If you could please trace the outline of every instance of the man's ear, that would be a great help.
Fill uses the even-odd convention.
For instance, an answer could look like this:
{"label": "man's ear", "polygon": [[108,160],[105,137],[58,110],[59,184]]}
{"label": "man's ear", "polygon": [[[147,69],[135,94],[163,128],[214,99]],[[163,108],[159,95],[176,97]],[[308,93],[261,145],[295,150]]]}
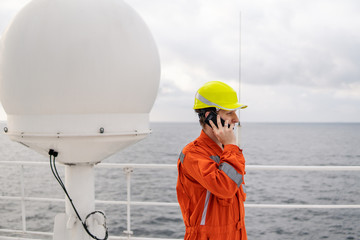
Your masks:
{"label": "man's ear", "polygon": [[207,111],[204,115],[206,119],[207,117],[210,113],[210,111]]}

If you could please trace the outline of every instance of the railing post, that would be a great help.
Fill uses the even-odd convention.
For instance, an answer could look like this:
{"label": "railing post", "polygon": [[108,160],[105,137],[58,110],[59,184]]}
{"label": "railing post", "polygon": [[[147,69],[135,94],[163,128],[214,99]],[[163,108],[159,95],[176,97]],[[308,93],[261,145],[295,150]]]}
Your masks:
{"label": "railing post", "polygon": [[21,165],[21,169],[20,167],[21,172],[20,176],[21,186],[21,200],[22,218],[22,228],[23,232],[26,232],[26,218],[25,201],[25,194],[24,187],[25,189],[24,182],[24,165]]}
{"label": "railing post", "polygon": [[127,188],[127,230],[123,232],[128,235],[128,239],[130,239],[133,233],[131,230],[131,213],[130,209],[131,199],[131,173],[133,172],[133,168],[129,167],[124,168],[124,170],[126,174]]}

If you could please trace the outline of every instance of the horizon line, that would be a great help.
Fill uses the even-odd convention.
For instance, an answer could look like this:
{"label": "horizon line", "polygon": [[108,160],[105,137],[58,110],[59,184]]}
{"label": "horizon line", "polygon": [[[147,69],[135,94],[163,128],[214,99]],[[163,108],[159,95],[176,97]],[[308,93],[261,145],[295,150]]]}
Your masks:
{"label": "horizon line", "polygon": [[[268,124],[360,124],[360,121],[356,122],[357,121],[330,121],[326,122],[322,121],[241,121],[241,124],[253,123]],[[157,120],[153,121],[149,121],[149,123],[198,123],[198,121],[178,121]],[[0,120],[0,123],[7,123],[7,120]]]}

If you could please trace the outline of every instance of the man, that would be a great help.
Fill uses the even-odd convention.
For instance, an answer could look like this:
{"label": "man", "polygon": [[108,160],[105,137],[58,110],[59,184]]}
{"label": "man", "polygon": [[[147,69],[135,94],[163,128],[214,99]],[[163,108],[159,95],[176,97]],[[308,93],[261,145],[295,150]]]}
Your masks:
{"label": "man", "polygon": [[[186,228],[185,240],[247,240],[244,219],[244,203],[246,196],[242,186],[245,173],[245,161],[241,150],[236,144],[236,138],[233,129],[235,125],[239,120],[236,114],[236,109],[248,107],[238,102],[236,92],[229,86],[221,82],[213,81],[207,83],[196,92],[194,108],[198,114],[202,130],[200,136],[194,141],[188,144],[182,151],[178,160],[178,168],[177,195]],[[211,111],[218,114],[214,121],[205,122]],[[225,120],[224,127],[221,123],[220,117]]]}

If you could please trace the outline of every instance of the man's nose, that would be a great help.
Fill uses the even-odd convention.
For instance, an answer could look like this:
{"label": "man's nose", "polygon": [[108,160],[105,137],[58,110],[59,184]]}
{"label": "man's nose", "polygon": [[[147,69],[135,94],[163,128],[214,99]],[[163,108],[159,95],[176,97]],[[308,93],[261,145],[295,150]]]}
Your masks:
{"label": "man's nose", "polygon": [[233,122],[234,123],[238,123],[239,121],[239,119],[236,113],[234,113]]}

